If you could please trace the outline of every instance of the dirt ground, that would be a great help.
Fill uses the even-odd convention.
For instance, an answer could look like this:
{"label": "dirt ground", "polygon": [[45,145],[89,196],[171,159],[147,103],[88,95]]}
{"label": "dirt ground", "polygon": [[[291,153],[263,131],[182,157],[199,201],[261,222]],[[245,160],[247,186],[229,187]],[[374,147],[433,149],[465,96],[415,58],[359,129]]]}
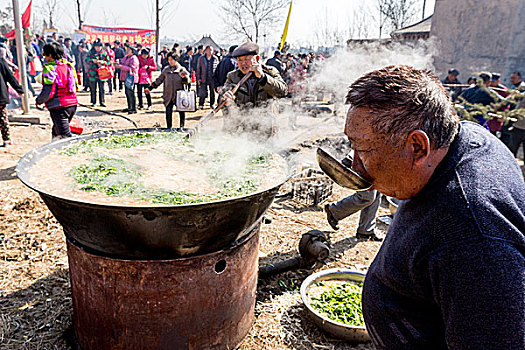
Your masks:
{"label": "dirt ground", "polygon": [[[47,113],[33,109],[32,113],[42,117],[42,125],[12,125],[11,130],[14,146],[0,150],[0,349],[72,349],[72,311],[65,240],[62,229],[36,193],[26,187],[17,179],[14,169],[19,158],[33,148],[49,142],[51,137],[51,124]],[[358,213],[340,223],[340,230],[334,231],[328,226],[322,206],[306,207],[288,199],[278,199],[274,203],[268,213],[272,223],[263,224],[260,241],[261,266],[296,256],[298,244],[302,234],[313,229],[321,230],[327,237],[330,244],[330,256],[324,263],[312,270],[302,269],[283,273],[259,280],[257,293],[256,320],[251,330],[242,343],[239,349],[372,349],[370,344],[353,345],[326,336],[307,317],[299,295],[299,288],[302,281],[313,272],[334,267],[342,267],[366,271],[381,243],[358,240],[354,237],[358,219]],[[88,132],[104,129],[132,128],[130,121],[86,108],[80,107],[77,114],[86,120]],[[160,101],[160,91],[153,91],[154,107],[152,111],[142,111],[130,117],[142,127],[164,126],[164,107]],[[106,98],[108,106],[102,110],[119,111],[125,107],[125,96],[120,92]],[[352,193],[335,185],[330,201],[334,201]],[[188,127],[193,126],[208,109],[188,115]],[[87,105],[90,99],[86,93],[80,93],[79,102]],[[305,116],[300,122],[305,124],[317,122],[311,116]],[[390,213],[382,206],[379,215],[386,215]],[[385,231],[387,226],[379,222],[379,230]],[[178,120],[175,114],[175,127]]]}

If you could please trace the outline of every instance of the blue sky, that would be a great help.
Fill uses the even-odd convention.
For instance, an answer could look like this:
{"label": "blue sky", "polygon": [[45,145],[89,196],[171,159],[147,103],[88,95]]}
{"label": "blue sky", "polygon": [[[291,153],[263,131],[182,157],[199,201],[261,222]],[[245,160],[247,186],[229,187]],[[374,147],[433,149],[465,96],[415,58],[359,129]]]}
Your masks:
{"label": "blue sky", "polygon": [[[288,36],[288,41],[294,44],[315,44],[318,40],[323,28],[344,32],[348,26],[348,22],[355,18],[354,13],[366,12],[365,21],[369,28],[368,37],[378,37],[378,30],[375,23],[377,16],[377,0],[294,0],[293,10],[291,18]],[[218,14],[217,4],[220,0],[173,0],[168,9],[169,18],[164,21],[164,26],[161,31],[161,37],[170,37],[180,41],[198,39],[204,34],[210,34],[219,41],[226,39],[223,23]],[[89,3],[86,14],[86,24],[148,28],[154,28],[153,11],[154,0],[82,0],[85,4]],[[59,10],[56,21],[60,31],[71,31],[76,28],[76,13],[73,0],[58,0]],[[270,28],[266,39],[268,44],[275,42],[281,35],[287,10],[283,10],[282,22],[274,28]],[[33,0],[33,18],[40,22],[43,15],[41,7],[47,0]],[[427,0],[425,14],[430,15],[433,11],[435,0]],[[420,20],[423,0],[417,0],[419,9],[416,19]],[[0,0],[0,5],[4,8],[12,3],[10,0]],[[30,0],[19,0],[23,11]]]}

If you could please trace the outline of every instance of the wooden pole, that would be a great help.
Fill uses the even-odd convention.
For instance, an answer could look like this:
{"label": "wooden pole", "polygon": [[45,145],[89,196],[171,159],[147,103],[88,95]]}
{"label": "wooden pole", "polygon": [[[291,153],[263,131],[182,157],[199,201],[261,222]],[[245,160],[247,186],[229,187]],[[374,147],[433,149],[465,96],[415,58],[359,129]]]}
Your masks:
{"label": "wooden pole", "polygon": [[159,38],[160,32],[160,15],[159,0],[155,0],[156,2],[156,28],[155,30],[156,34],[155,53],[155,61],[158,67],[159,66],[160,66],[158,58],[159,56],[159,46],[160,36]]}
{"label": "wooden pole", "polygon": [[25,47],[23,39],[23,31],[22,27],[20,9],[18,0],[12,0],[15,26],[15,33],[17,53],[18,64],[20,83],[23,89],[24,93],[21,97],[22,97],[22,106],[24,114],[28,114],[29,110],[28,87],[27,72],[26,68],[25,51]]}

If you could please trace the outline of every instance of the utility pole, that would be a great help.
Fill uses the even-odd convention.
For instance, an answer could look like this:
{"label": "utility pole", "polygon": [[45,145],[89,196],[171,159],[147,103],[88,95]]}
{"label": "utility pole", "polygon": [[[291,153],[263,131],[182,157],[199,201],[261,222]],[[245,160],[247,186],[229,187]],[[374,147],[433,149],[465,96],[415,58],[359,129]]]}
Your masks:
{"label": "utility pole", "polygon": [[158,60],[159,50],[159,44],[160,36],[159,38],[160,30],[160,9],[159,0],[155,0],[156,2],[156,27],[155,31],[156,33],[155,52],[155,61],[158,66],[159,64]]}
{"label": "utility pole", "polygon": [[426,0],[423,0],[423,4],[422,17],[422,21],[425,17],[425,12],[426,4]]}
{"label": "utility pole", "polygon": [[12,0],[15,25],[15,36],[16,40],[17,54],[19,73],[20,83],[23,89],[24,93],[22,97],[22,105],[24,114],[28,114],[29,110],[29,106],[27,76],[25,54],[25,48],[23,38],[23,34],[19,4],[18,0]]}

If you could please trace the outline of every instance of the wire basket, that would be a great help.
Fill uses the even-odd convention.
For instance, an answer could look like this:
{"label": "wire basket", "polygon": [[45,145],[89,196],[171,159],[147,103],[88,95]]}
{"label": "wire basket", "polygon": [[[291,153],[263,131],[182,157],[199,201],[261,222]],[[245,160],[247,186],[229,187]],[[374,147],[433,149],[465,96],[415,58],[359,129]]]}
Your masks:
{"label": "wire basket", "polygon": [[307,169],[295,177],[290,180],[292,185],[292,199],[297,202],[306,206],[315,206],[324,202],[332,195],[333,182],[320,170],[312,169]]}

